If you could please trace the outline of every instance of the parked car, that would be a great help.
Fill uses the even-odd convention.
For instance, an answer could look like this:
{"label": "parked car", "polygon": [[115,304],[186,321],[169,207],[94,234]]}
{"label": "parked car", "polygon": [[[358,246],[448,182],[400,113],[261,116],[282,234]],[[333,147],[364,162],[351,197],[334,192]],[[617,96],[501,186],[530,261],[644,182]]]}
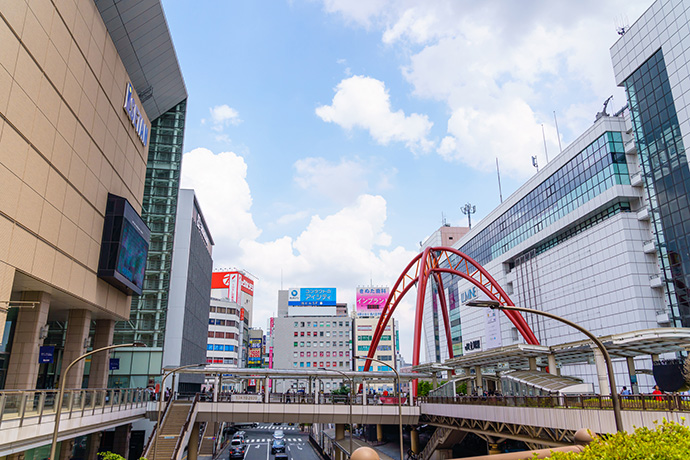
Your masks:
{"label": "parked car", "polygon": [[284,453],[286,450],[286,444],[284,439],[274,439],[272,442],[271,449],[271,453],[273,454],[280,453]]}

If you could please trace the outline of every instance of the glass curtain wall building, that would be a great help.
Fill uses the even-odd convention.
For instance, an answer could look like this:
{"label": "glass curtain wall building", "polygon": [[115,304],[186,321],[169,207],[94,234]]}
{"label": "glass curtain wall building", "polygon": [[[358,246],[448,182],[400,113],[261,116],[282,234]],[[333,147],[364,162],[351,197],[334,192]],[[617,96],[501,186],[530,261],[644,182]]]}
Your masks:
{"label": "glass curtain wall building", "polygon": [[[142,217],[151,230],[151,240],[142,295],[133,297],[130,313],[130,320],[116,323],[114,343],[144,342],[149,349],[117,353],[121,360],[121,370],[110,379],[115,386],[126,385],[145,386],[160,376],[168,307],[176,211],[178,198],[186,109],[186,99],[152,122],[142,213]],[[131,363],[131,367],[127,370],[126,363]]]}
{"label": "glass curtain wall building", "polygon": [[690,295],[688,288],[690,281],[690,174],[684,145],[690,142],[690,123],[688,109],[690,101],[690,73],[688,66],[690,60],[689,3],[679,0],[654,1],[650,7],[624,34],[610,50],[617,83],[625,88],[628,98],[634,135],[646,191],[646,199],[658,252],[658,262],[661,269],[668,312],[675,326],[690,327]]}

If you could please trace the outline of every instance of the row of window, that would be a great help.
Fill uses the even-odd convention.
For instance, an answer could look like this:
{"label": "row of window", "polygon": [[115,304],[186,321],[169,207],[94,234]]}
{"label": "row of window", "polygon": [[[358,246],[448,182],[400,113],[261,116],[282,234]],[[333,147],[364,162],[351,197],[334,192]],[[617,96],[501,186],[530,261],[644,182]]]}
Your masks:
{"label": "row of window", "polygon": [[225,314],[229,314],[239,316],[238,313],[238,309],[230,307],[219,307],[211,306],[210,308],[210,312],[213,312]]}
{"label": "row of window", "polygon": [[216,319],[210,318],[209,320],[209,324],[212,325],[227,326],[234,327],[238,327],[238,321],[230,320]]}
{"label": "row of window", "polygon": [[[334,351],[330,352],[330,351],[313,352],[306,351],[306,357],[315,357],[319,356],[320,357],[331,357],[331,352],[333,357],[337,357],[335,356],[343,357],[343,356],[347,357],[351,356],[349,351],[344,352],[342,351]],[[298,352],[293,352],[293,358],[298,358]],[[299,357],[305,357],[305,352],[299,352]]]}
{"label": "row of window", "polygon": [[236,358],[228,358],[212,357],[208,357],[207,359],[207,363],[212,364],[230,364],[237,365],[238,363],[238,359]]}
{"label": "row of window", "polygon": [[235,345],[210,344],[207,344],[207,351],[235,351]]}
{"label": "row of window", "polygon": [[218,338],[233,339],[237,340],[238,338],[238,334],[233,332],[225,332],[213,331],[209,331],[208,334],[208,338]]}
{"label": "row of window", "polygon": [[[313,344],[314,347],[325,347],[323,346],[330,347],[331,345],[331,341],[326,341],[324,346],[324,341],[314,341]],[[351,341],[332,341],[333,346],[338,346],[342,347],[351,343]],[[299,341],[301,342],[293,342],[293,347],[304,347],[306,342]],[[312,347],[312,342],[307,340],[306,347]]]}
{"label": "row of window", "polygon": [[302,322],[294,321],[294,327],[331,327],[331,322],[333,327],[349,327],[349,321],[331,321],[333,322],[327,321],[300,321]]}
{"label": "row of window", "polygon": [[[390,371],[391,369],[390,367],[386,366],[376,366],[375,370],[373,365],[371,368],[372,370],[381,371]],[[364,366],[358,366],[358,371],[364,371]]]}
{"label": "row of window", "polygon": [[620,132],[606,132],[557,171],[547,178],[473,238],[460,249],[481,264],[487,263],[561,218],[583,204],[616,184],[629,184],[629,179],[622,136]]}
{"label": "row of window", "polygon": [[[331,337],[331,332],[329,331],[323,332],[325,331],[314,331],[312,336],[312,331],[307,331],[306,334],[307,337],[325,337]],[[339,336],[340,337],[346,337],[345,331],[341,330],[339,331],[333,331],[333,336],[335,337]],[[302,331],[298,332],[299,331],[294,331],[294,338],[299,336],[304,337],[306,332]]]}
{"label": "row of window", "polygon": [[346,367],[347,362],[339,361],[340,362],[334,361],[332,362],[332,366],[330,361],[325,362],[306,362],[306,366],[304,362],[293,362],[293,367],[301,367],[301,368],[305,367],[309,368],[312,367],[316,368],[317,367]]}
{"label": "row of window", "polygon": [[[369,341],[369,342],[373,340],[373,336],[367,335],[359,335],[358,337],[358,341]],[[382,335],[381,337],[381,341],[390,341],[391,339],[391,335]]]}

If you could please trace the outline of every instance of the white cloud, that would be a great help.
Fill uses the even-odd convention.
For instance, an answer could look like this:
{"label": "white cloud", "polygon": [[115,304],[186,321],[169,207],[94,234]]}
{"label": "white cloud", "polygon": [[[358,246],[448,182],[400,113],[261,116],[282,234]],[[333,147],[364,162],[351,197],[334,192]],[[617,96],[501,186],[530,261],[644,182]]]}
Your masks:
{"label": "white cloud", "polygon": [[496,156],[506,165],[506,174],[524,176],[530,169],[523,166],[531,155],[544,155],[540,124],[545,123],[549,153],[558,150],[552,112],[557,111],[564,139],[571,141],[588,127],[604,99],[614,93],[617,103],[612,112],[625,103],[622,91],[615,87],[608,48],[616,41],[615,20],[623,14],[634,19],[648,7],[649,0],[612,0],[608,2],[582,1],[576,9],[567,3],[530,0],[518,2],[453,0],[403,0],[365,9],[339,2],[324,0],[327,11],[340,13],[350,21],[380,30],[383,43],[410,59],[401,67],[416,96],[440,101],[446,104],[451,114],[447,135],[436,149],[445,160],[461,162],[474,168],[486,169]]}
{"label": "white cloud", "polygon": [[[271,241],[259,241],[261,232],[254,223],[251,211],[252,201],[250,188],[247,182],[247,166],[242,157],[229,151],[216,154],[204,148],[199,148],[183,154],[182,187],[194,189],[215,241],[214,254],[214,267],[240,267],[251,273],[256,279],[253,324],[264,328],[268,318],[276,312],[277,293],[281,286],[286,289],[291,286],[335,286],[338,291],[338,301],[353,304],[355,300],[355,287],[373,280],[376,285],[392,284],[416,253],[400,247],[390,248],[391,237],[385,230],[387,215],[387,201],[381,196],[362,194],[333,214],[322,217],[317,215],[309,217],[304,211],[280,217],[278,221],[287,223],[309,218],[308,224],[295,238],[284,236]],[[409,318],[412,301],[400,305],[396,318]],[[401,333],[403,338],[411,334],[413,325],[408,321],[401,321]],[[403,343],[403,351],[409,356],[412,343]]]}
{"label": "white cloud", "polygon": [[370,77],[360,76],[354,76],[343,80],[338,84],[332,104],[318,107],[315,112],[323,121],[335,123],[348,131],[357,128],[368,130],[370,134],[379,144],[387,145],[391,142],[404,142],[406,146],[414,151],[427,151],[433,147],[433,142],[427,139],[432,125],[427,116],[414,113],[408,116],[401,110],[392,111],[390,98],[383,82]]}
{"label": "white cloud", "polygon": [[[210,115],[210,120],[212,124],[212,129],[219,132],[223,131],[228,125],[238,125],[242,121],[237,110],[225,104],[223,105],[215,106],[209,109]],[[206,120],[202,120],[204,123]]]}
{"label": "white cloud", "polygon": [[223,152],[216,154],[205,148],[198,148],[184,154],[182,164],[181,187],[194,189],[201,208],[209,225],[212,237],[220,242],[234,241],[224,249],[237,253],[236,246],[237,242],[245,238],[255,239],[261,234],[253,220],[250,210],[252,203],[251,193],[246,180],[247,167],[243,158],[232,152]]}

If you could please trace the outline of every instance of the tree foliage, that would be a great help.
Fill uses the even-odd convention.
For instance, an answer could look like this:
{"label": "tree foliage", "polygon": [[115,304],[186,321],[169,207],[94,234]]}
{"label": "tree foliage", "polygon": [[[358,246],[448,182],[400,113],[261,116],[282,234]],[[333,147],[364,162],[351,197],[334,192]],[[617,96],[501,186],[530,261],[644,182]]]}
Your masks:
{"label": "tree foliage", "polygon": [[550,458],[556,460],[684,460],[690,458],[690,428],[684,425],[684,419],[682,418],[683,423],[681,424],[664,420],[651,429],[646,427],[638,428],[631,434],[623,432],[604,437],[596,437],[581,453],[573,453],[553,452]]}
{"label": "tree foliage", "polygon": [[424,381],[419,381],[418,383],[417,390],[417,394],[422,397],[424,396],[428,396],[429,393],[432,389],[432,385],[430,382]]}

